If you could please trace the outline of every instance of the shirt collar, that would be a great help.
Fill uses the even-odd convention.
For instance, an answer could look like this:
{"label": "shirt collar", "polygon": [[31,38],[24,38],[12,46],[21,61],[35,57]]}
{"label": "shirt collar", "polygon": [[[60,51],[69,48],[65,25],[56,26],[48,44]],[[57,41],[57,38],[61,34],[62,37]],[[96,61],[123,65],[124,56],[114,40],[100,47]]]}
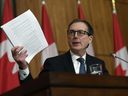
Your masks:
{"label": "shirt collar", "polygon": [[[76,60],[81,57],[75,54],[70,50],[70,53],[73,60]],[[82,57],[86,62],[86,52]]]}

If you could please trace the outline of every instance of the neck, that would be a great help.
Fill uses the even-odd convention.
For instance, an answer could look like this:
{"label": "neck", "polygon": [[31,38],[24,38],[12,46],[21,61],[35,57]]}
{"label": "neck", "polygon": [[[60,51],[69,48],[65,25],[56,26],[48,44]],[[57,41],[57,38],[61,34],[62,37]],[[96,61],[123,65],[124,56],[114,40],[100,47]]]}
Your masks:
{"label": "neck", "polygon": [[80,51],[76,50],[75,52],[75,50],[71,50],[73,53],[81,57],[86,53],[86,51],[82,51],[84,50]]}

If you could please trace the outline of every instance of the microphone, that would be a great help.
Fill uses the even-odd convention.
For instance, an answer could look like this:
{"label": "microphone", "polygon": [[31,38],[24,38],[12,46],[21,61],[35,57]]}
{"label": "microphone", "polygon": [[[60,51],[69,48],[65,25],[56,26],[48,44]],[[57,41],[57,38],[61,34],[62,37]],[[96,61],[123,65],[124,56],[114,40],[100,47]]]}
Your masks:
{"label": "microphone", "polygon": [[128,63],[128,61],[125,60],[117,56],[115,55],[117,54],[112,53],[114,54],[111,54],[113,57],[123,61],[127,63]]}

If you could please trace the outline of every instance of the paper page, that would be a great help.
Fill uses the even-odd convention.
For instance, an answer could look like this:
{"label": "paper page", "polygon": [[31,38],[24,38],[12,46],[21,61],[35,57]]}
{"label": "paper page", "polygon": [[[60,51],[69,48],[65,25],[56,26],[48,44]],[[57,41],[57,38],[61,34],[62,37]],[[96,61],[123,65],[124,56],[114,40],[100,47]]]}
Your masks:
{"label": "paper page", "polygon": [[30,62],[35,55],[42,50],[48,46],[48,44],[45,37],[44,36],[43,32],[37,20],[33,14],[30,10],[29,10],[25,12],[14,19],[3,25],[0,27],[3,29],[11,43],[12,43],[13,46],[24,46],[25,50],[26,48],[28,52],[28,58],[27,56],[26,60],[29,64]]}

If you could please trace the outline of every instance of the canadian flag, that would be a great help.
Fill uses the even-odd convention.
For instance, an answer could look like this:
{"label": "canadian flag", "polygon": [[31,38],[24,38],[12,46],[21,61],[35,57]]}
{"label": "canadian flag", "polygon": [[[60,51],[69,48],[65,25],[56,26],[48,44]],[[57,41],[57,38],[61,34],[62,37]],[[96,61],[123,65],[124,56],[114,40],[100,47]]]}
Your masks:
{"label": "canadian flag", "polygon": [[[128,63],[124,61],[128,61],[128,54],[126,46],[124,46],[124,44],[122,36],[120,29],[120,28],[117,15],[115,5],[114,3],[113,10],[113,25],[114,29],[113,27],[114,37],[114,46],[115,56],[117,56],[115,58],[115,64],[116,62],[115,67],[115,75],[120,76],[128,76]],[[117,57],[119,57],[119,58],[116,58]],[[121,59],[118,59],[120,58],[122,58]],[[122,59],[123,59],[124,60],[120,60]]]}
{"label": "canadian flag", "polygon": [[[80,0],[78,0],[78,4],[77,8],[78,12],[78,17],[81,19],[85,19],[85,17],[82,7]],[[93,43],[89,44],[89,45],[86,51],[87,51],[87,53],[93,56],[94,56],[94,50],[92,44]]]}
{"label": "canadian flag", "polygon": [[[18,86],[19,86],[18,71],[18,67],[16,63],[14,61],[11,54],[11,50],[12,46],[8,40],[7,39],[5,34],[1,29],[0,32],[0,94],[1,94],[10,90]],[[12,19],[13,19],[13,13],[11,4],[11,0],[4,0],[3,14],[2,17],[2,24],[6,23],[7,22]]]}
{"label": "canadian flag", "polygon": [[53,38],[53,34],[52,29],[49,18],[46,8],[45,3],[45,1],[43,0],[42,3],[42,28],[47,41],[49,46],[43,50],[42,55],[42,59],[41,57],[42,61],[42,65],[46,59],[50,57],[57,56],[58,54],[57,48]]}

